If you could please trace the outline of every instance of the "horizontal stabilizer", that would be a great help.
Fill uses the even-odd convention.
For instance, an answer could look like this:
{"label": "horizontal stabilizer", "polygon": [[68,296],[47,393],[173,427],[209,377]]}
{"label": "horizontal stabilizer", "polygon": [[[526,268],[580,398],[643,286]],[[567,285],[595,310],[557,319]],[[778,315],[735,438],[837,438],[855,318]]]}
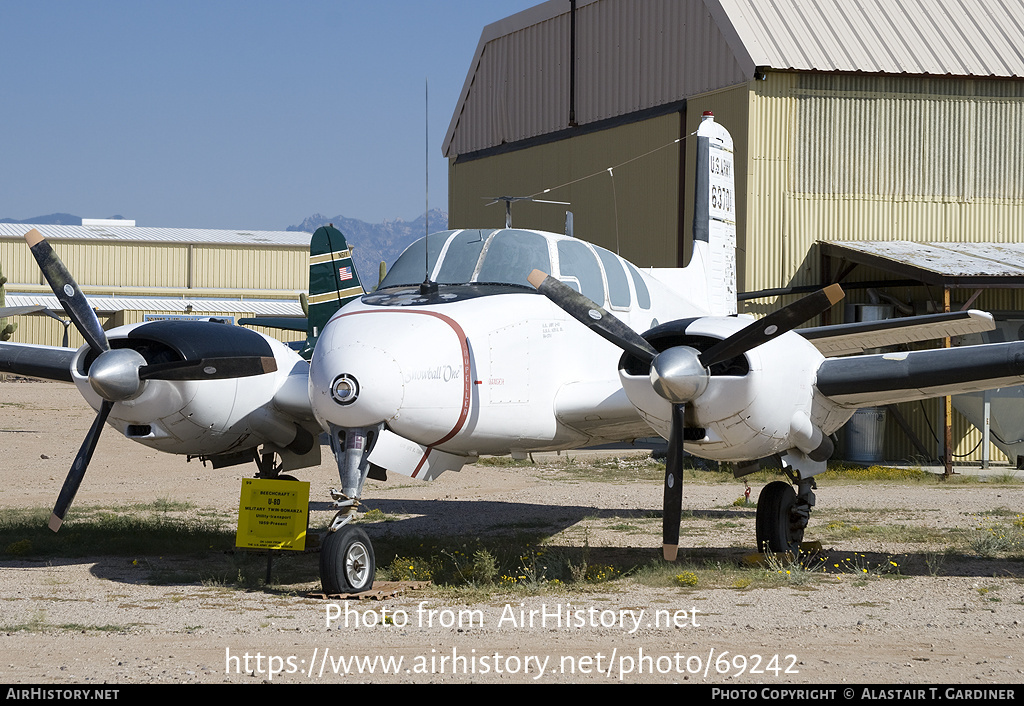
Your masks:
{"label": "horizontal stabilizer", "polygon": [[1013,342],[920,351],[826,359],[818,369],[816,385],[819,391],[843,406],[858,407],[897,403],[953,394],[991,389],[1024,383],[1024,342]]}
{"label": "horizontal stabilizer", "polygon": [[860,322],[803,329],[796,331],[812,343],[826,357],[850,355],[869,349],[983,332],[993,330],[995,326],[992,314],[977,310],[944,313],[876,321]]}
{"label": "horizontal stabilizer", "polygon": [[304,317],[282,317],[266,316],[260,317],[242,318],[238,320],[238,325],[251,326],[258,326],[290,331],[307,331],[307,319]]}

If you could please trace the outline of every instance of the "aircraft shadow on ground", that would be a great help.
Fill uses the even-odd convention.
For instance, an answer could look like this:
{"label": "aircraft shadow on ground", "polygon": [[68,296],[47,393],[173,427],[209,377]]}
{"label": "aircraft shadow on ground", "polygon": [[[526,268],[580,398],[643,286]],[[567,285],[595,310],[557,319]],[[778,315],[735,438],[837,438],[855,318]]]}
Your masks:
{"label": "aircraft shadow on ground", "polygon": [[[609,509],[586,505],[556,506],[536,503],[477,500],[435,500],[379,499],[366,501],[366,510],[379,510],[394,520],[360,523],[380,550],[380,560],[388,562],[387,548],[417,537],[441,542],[478,540],[526,546],[543,541],[545,546],[569,552],[581,550],[586,534],[552,538],[577,525],[597,520],[608,531],[608,520],[638,523],[609,544],[606,533],[599,541],[591,531],[588,549],[590,560],[626,568],[655,561],[660,553],[660,508]],[[814,557],[804,557],[804,564],[814,571],[856,579],[909,576],[1024,577],[1024,561],[1020,558],[986,558],[966,553],[946,553],[943,547],[893,553],[855,550],[855,542],[839,541],[830,543]],[[161,550],[159,557],[142,554],[130,558],[114,544],[106,555],[78,558],[48,557],[40,559],[6,558],[0,562],[0,569],[15,570],[44,566],[53,569],[91,563],[90,572],[96,577],[122,583],[167,585],[196,583],[197,566],[208,565],[212,572],[222,572],[243,559],[257,565],[261,559],[224,546],[230,533],[225,532],[221,544],[200,555],[175,555],[174,551]],[[687,526],[687,518],[718,521],[746,521],[752,525],[754,510],[746,508],[693,510],[684,514],[678,565],[692,567],[738,564],[754,550],[754,536],[740,546],[694,546],[716,530]],[[293,561],[306,564],[314,581],[317,561],[315,549],[304,553],[280,552],[281,564]],[[311,510],[330,511],[330,503],[311,503]],[[806,538],[814,539],[813,524]],[[313,525],[312,534],[323,529]]]}
{"label": "aircraft shadow on ground", "polygon": [[[531,530],[552,534],[560,532],[588,519],[657,519],[660,527],[661,508],[607,509],[581,505],[551,505],[528,503],[476,500],[404,500],[372,499],[364,501],[365,510],[379,510],[387,515],[413,515],[383,523],[372,523],[370,527],[391,528],[394,533],[428,536],[473,536],[471,532],[485,532],[491,534],[513,534]],[[752,510],[702,510],[684,511],[684,516],[726,520],[752,519]],[[334,506],[325,502],[311,502],[311,510],[330,511]]]}

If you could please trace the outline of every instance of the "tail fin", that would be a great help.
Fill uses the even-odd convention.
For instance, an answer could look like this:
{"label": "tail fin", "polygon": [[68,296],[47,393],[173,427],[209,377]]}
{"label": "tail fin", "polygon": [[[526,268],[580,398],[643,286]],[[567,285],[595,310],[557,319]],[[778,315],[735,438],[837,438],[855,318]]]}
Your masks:
{"label": "tail fin", "polygon": [[736,232],[733,141],[727,130],[715,122],[712,114],[706,111],[696,134],[696,167],[692,256],[685,268],[652,269],[651,274],[678,293],[683,294],[695,309],[707,315],[729,316],[737,313],[736,256]]}
{"label": "tail fin", "polygon": [[318,228],[313,234],[310,245],[309,286],[307,321],[307,340],[302,355],[307,357],[307,350],[310,356],[320,333],[333,314],[350,301],[364,293],[357,271],[344,235],[331,225]]}
{"label": "tail fin", "polygon": [[688,267],[704,267],[710,312],[714,315],[735,315],[737,311],[736,262],[736,223],[733,148],[733,141],[728,131],[716,122],[710,111],[704,114],[697,133],[697,162],[693,228],[694,244],[693,259]]}

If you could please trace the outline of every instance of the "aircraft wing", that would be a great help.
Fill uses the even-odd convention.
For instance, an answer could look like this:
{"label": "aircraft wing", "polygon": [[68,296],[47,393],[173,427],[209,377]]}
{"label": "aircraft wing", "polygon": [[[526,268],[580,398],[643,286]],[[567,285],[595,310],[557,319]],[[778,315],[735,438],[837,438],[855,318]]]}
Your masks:
{"label": "aircraft wing", "polygon": [[71,362],[77,351],[77,349],[26,344],[0,343],[0,373],[12,374],[57,381],[72,382],[71,370]]}
{"label": "aircraft wing", "polygon": [[874,355],[833,358],[824,360],[817,371],[817,390],[845,407],[859,407],[890,404],[1022,384],[1024,380],[1024,342],[1014,342]]}
{"label": "aircraft wing", "polygon": [[852,323],[801,329],[796,331],[817,347],[820,352],[827,357],[850,355],[869,349],[989,331],[996,327],[991,314],[977,310],[944,313],[877,321]]}

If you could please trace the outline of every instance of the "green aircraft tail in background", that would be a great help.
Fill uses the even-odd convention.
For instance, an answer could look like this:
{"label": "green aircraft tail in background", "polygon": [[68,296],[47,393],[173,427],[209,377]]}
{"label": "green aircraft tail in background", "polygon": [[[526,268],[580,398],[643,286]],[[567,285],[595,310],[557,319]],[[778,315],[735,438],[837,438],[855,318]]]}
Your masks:
{"label": "green aircraft tail in background", "polygon": [[326,324],[336,311],[353,299],[362,295],[364,291],[344,235],[331,225],[318,228],[312,236],[310,246],[309,283],[309,293],[300,297],[305,320],[292,317],[259,317],[239,319],[238,324],[268,327],[294,331],[306,330],[307,336],[305,342],[295,342],[288,344],[308,360],[311,356],[318,337]]}
{"label": "green aircraft tail in background", "polygon": [[354,298],[362,295],[364,291],[344,235],[330,224],[317,229],[311,238],[309,269],[309,292],[306,305],[307,325],[307,341],[300,353],[304,358],[310,358],[318,336],[335,312]]}

